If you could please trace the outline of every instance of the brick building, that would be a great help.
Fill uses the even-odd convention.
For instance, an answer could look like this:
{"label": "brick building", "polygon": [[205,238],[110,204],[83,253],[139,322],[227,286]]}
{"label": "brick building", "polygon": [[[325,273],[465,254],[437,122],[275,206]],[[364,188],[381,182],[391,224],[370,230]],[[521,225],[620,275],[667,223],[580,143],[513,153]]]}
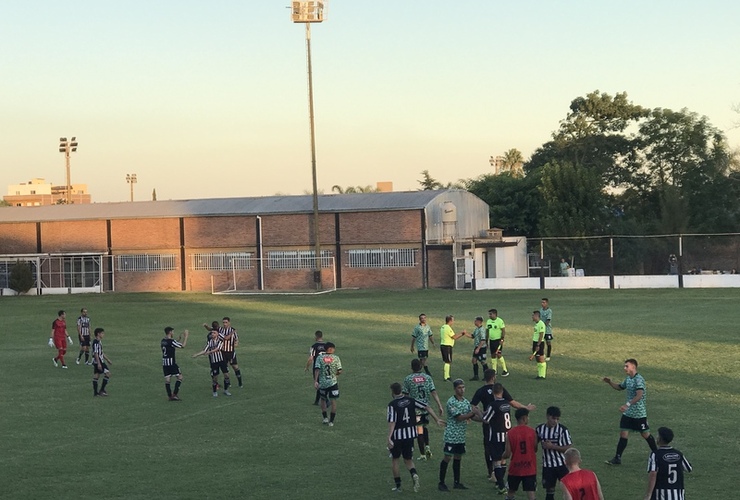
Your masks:
{"label": "brick building", "polygon": [[[314,256],[312,199],[311,195],[120,203],[105,203],[22,208],[8,207],[0,209],[0,258],[8,265],[20,256],[35,263],[37,276],[52,276],[37,280],[50,288],[97,288],[101,291],[197,291],[224,290],[230,287],[249,290],[309,289],[314,285],[313,269],[307,258]],[[484,235],[489,227],[489,205],[465,190],[319,195],[319,236],[322,257],[333,260],[333,270],[322,269],[322,283],[335,283],[337,288],[453,288],[457,280],[453,254],[460,254],[464,244]],[[2,284],[3,268],[0,264],[0,289]]]}

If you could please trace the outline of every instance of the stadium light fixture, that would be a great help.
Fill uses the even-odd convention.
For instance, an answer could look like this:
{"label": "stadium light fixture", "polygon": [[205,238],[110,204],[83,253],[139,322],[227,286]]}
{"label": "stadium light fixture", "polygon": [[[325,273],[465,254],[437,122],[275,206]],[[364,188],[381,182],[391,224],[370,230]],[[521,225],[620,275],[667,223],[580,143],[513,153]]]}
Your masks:
{"label": "stadium light fixture", "polygon": [[138,174],[135,173],[131,174],[127,174],[126,176],[126,180],[127,182],[130,186],[130,201],[133,202],[134,200],[134,186],[137,182],[137,175]]}
{"label": "stadium light fixture", "polygon": [[65,154],[66,174],[66,180],[65,203],[70,205],[71,201],[71,184],[70,161],[70,154],[77,151],[78,144],[75,137],[71,137],[71,140],[68,141],[66,137],[60,137],[59,152],[63,153]]}

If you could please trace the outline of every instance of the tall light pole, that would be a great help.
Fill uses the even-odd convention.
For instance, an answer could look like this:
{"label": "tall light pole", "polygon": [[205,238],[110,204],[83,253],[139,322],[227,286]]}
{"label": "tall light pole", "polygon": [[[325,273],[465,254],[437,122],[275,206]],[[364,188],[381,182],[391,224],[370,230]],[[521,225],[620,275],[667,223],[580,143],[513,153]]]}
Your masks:
{"label": "tall light pole", "polygon": [[314,237],[314,252],[315,256],[314,273],[314,279],[317,289],[321,289],[321,249],[319,237],[319,216],[316,160],[313,92],[311,56],[311,48],[310,25],[314,23],[320,23],[325,19],[326,1],[293,1],[291,8],[291,18],[294,23],[301,23],[305,24],[307,59],[309,106],[311,154],[313,201]]}
{"label": "tall light pole", "polygon": [[69,142],[66,137],[60,137],[59,152],[65,153],[66,167],[66,180],[65,203],[70,205],[71,201],[71,184],[70,161],[70,152],[76,152],[78,144],[76,141],[76,137],[72,137]]}
{"label": "tall light pole", "polygon": [[137,183],[137,174],[133,173],[135,174],[127,174],[126,176],[126,180],[129,185],[130,183],[130,201],[133,202],[134,200],[134,184]]}

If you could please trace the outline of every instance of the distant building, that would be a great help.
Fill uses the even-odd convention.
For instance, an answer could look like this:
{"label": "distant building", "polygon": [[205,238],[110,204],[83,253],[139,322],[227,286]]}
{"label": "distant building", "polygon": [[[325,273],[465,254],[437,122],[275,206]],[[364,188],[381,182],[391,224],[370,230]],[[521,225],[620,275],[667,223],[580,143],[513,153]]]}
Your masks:
{"label": "distant building", "polygon": [[[25,207],[54,205],[66,199],[66,185],[58,186],[54,186],[50,183],[45,182],[44,178],[35,178],[26,183],[8,185],[8,194],[2,199],[12,206]],[[73,184],[71,187],[71,203],[76,204],[87,204],[91,203],[91,197],[88,191],[86,184]]]}

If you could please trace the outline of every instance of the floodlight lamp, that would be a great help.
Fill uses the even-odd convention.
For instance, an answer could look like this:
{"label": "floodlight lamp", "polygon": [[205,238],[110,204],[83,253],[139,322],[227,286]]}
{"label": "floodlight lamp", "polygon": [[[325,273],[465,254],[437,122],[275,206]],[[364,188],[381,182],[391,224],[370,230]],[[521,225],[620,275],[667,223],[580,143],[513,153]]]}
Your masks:
{"label": "floodlight lamp", "polygon": [[63,152],[62,153],[66,151],[65,148],[61,147],[59,148],[59,152]]}
{"label": "floodlight lamp", "polygon": [[66,142],[67,140],[67,138],[66,137],[62,137],[58,140],[60,140],[60,142]]}

